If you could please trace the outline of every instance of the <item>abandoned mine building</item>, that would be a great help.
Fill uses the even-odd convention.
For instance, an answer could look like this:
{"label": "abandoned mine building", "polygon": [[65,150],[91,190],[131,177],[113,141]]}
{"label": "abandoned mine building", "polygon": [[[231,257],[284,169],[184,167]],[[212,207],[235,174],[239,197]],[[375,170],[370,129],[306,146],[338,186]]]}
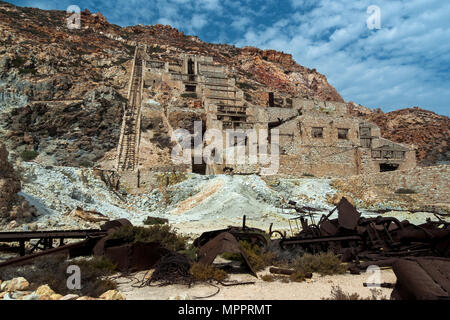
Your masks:
{"label": "abandoned mine building", "polygon": [[[237,86],[235,78],[231,76],[227,67],[216,62],[210,57],[187,54],[182,54],[178,57],[167,59],[156,59],[146,54],[143,66],[143,99],[150,99],[152,88],[163,85],[176,90],[182,98],[191,98],[192,102],[188,107],[164,107],[165,115],[170,123],[172,112],[184,114],[191,119],[195,117],[203,122],[203,130],[214,128],[224,131],[228,129],[267,129],[279,129],[279,175],[302,176],[313,175],[319,177],[345,176],[386,171],[409,169],[416,166],[415,151],[413,147],[393,142],[381,137],[380,128],[374,124],[349,114],[346,104],[341,102],[321,101],[283,95],[279,93],[267,92],[267,105],[257,105],[245,98],[247,93]],[[250,174],[259,172],[258,165],[241,164],[237,165],[223,164],[208,165],[192,163],[185,171],[207,174],[219,174],[231,168],[234,173]],[[269,133],[267,141],[269,151],[272,145]],[[175,130],[176,123],[171,123]],[[250,146],[246,145],[247,153]],[[248,144],[249,139],[244,140]]]}

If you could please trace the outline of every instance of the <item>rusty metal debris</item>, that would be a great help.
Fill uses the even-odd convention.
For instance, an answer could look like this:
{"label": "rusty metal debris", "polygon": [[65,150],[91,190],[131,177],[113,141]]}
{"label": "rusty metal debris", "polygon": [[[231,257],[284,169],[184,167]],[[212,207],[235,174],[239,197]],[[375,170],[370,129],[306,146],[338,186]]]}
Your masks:
{"label": "rusty metal debris", "polygon": [[[326,251],[332,251],[337,254],[341,254],[344,261],[353,261],[357,263],[361,260],[379,260],[407,256],[422,256],[426,255],[447,257],[450,253],[450,231],[449,224],[442,220],[436,221],[428,220],[425,224],[415,225],[406,220],[401,222],[395,218],[378,216],[374,218],[363,218],[356,209],[344,196],[337,206],[327,215],[323,215],[317,224],[311,219],[312,223],[308,224],[307,213],[291,220],[300,221],[302,228],[291,237],[283,237],[279,242],[282,249],[300,248],[308,252],[314,253]],[[338,211],[338,219],[329,219],[336,210]]]}
{"label": "rusty metal debris", "polygon": [[[0,263],[0,268],[5,266],[20,265],[32,262],[35,258],[47,255],[65,253],[72,257],[92,255],[108,257],[112,262],[116,264],[118,270],[127,272],[143,270],[147,269],[154,265],[161,257],[169,253],[170,251],[161,247],[159,243],[125,243],[119,239],[111,239],[111,235],[120,228],[126,226],[133,226],[127,219],[119,219],[117,220],[109,221],[102,225],[100,229],[88,230],[59,231],[17,232],[10,232],[0,233],[0,242],[19,242],[21,257],[14,258]],[[38,243],[32,248],[31,253],[37,249],[44,250],[39,252],[25,255],[25,242],[38,238]],[[63,241],[66,239],[85,239],[82,241],[64,245]],[[53,249],[53,240],[60,240],[60,246]],[[43,242],[43,246],[38,245]]]}
{"label": "rusty metal debris", "polygon": [[397,278],[397,282],[391,295],[391,299],[400,300],[450,300],[450,259],[445,258],[427,257],[422,257],[418,258],[411,258],[399,259],[393,263],[393,270]]}
{"label": "rusty metal debris", "polygon": [[218,235],[225,232],[233,235],[236,240],[241,241],[247,241],[253,244],[257,244],[261,246],[267,246],[268,242],[265,231],[255,228],[251,228],[246,226],[246,215],[243,218],[243,223],[242,227],[229,226],[227,229],[223,229],[205,232],[198,238],[194,241],[193,245],[199,248],[203,246]]}
{"label": "rusty metal debris", "polygon": [[[297,207],[296,202],[290,202],[301,215],[290,220],[292,235],[288,237],[286,232],[272,230],[272,223],[268,233],[260,229],[247,227],[244,215],[242,227],[230,226],[225,229],[209,231],[204,233],[193,242],[199,250],[197,260],[200,264],[211,265],[217,256],[225,252],[239,254],[252,275],[257,275],[240,243],[244,241],[266,248],[278,245],[282,249],[301,249],[300,252],[318,253],[331,251],[340,256],[343,262],[349,262],[349,269],[352,274],[357,274],[372,265],[393,267],[397,279],[391,299],[450,299],[450,223],[438,218],[436,222],[427,219],[426,223],[415,225],[406,220],[400,222],[397,218],[380,216],[371,218],[363,217],[346,198],[342,198],[336,207],[318,220],[313,216],[317,209],[306,207]],[[30,263],[37,257],[65,252],[71,257],[86,255],[106,256],[117,265],[118,270],[125,272],[145,270],[155,267],[155,271],[146,284],[157,281],[163,284],[174,283],[191,283],[192,278],[189,272],[192,261],[186,256],[163,248],[159,242],[139,242],[131,243],[113,236],[119,228],[133,226],[127,219],[121,219],[107,222],[99,229],[89,230],[22,232],[0,232],[0,242],[18,242],[21,256],[1,263],[0,267]],[[270,272],[274,274],[291,275],[295,270],[271,267]],[[25,243],[33,240],[38,240],[27,255],[25,255]],[[82,239],[77,243],[64,244],[65,239]],[[334,219],[330,218],[336,210],[338,216]],[[55,240],[59,242],[59,247],[53,247]],[[297,228],[297,233],[292,229],[292,222]],[[280,239],[271,239],[276,234]],[[391,287],[392,283],[384,286]]]}
{"label": "rusty metal debris", "polygon": [[251,274],[257,277],[256,272],[251,265],[245,252],[235,237],[231,233],[227,232],[222,232],[202,246],[199,251],[199,263],[206,265],[212,264],[217,256],[225,252],[241,254],[244,261]]}
{"label": "rusty metal debris", "polygon": [[190,284],[193,282],[193,278],[190,273],[191,263],[190,259],[186,256],[182,254],[172,252],[163,256],[155,265],[155,269],[149,280],[148,278],[147,284],[154,282],[160,282],[160,285],[173,284]]}

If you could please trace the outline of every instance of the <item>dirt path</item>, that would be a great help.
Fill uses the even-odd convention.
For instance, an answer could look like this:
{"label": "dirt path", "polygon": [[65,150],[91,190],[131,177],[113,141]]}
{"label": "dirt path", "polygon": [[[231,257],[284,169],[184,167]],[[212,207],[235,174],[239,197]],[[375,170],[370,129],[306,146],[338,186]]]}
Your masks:
{"label": "dirt path", "polygon": [[[234,286],[226,287],[219,284],[220,289],[219,293],[204,300],[319,300],[331,297],[331,291],[333,286],[339,286],[346,293],[357,293],[363,298],[367,298],[372,296],[370,288],[364,287],[363,283],[369,281],[370,274],[352,275],[351,274],[328,276],[321,276],[315,273],[312,279],[299,283],[284,283],[279,280],[272,282],[267,282],[256,278],[246,274],[234,274],[230,276],[230,280],[242,282],[249,281],[255,281],[255,284]],[[195,285],[190,288],[182,285],[173,285],[162,287],[152,287],[134,288],[128,279],[121,278],[117,280],[120,283],[119,288],[125,295],[128,300],[153,300],[182,299],[194,300],[214,294],[218,290],[214,286],[203,284],[199,284]],[[396,278],[391,269],[381,270],[380,277],[380,282],[395,283]],[[382,292],[378,298],[383,297],[389,300],[392,289],[381,288],[376,288]],[[145,272],[142,272],[135,275],[140,279],[144,278]],[[259,274],[259,279],[263,275],[268,273],[267,269]]]}

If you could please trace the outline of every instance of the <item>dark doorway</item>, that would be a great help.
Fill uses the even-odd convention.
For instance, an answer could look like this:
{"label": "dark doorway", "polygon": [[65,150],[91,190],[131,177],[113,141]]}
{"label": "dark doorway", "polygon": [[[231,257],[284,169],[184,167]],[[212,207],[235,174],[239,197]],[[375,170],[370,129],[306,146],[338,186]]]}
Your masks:
{"label": "dark doorway", "polygon": [[394,171],[398,169],[399,165],[399,164],[380,163],[380,172],[385,172]]}
{"label": "dark doorway", "polygon": [[206,164],[202,159],[202,163],[200,164],[195,164],[194,159],[193,157],[192,159],[192,172],[197,174],[204,175],[206,174]]}
{"label": "dark doorway", "polygon": [[194,63],[191,58],[190,60],[189,58],[188,63],[188,73],[189,75],[193,75],[195,74],[194,71]]}
{"label": "dark doorway", "polygon": [[269,92],[269,102],[268,100],[269,107],[274,107],[274,94],[273,92]]}

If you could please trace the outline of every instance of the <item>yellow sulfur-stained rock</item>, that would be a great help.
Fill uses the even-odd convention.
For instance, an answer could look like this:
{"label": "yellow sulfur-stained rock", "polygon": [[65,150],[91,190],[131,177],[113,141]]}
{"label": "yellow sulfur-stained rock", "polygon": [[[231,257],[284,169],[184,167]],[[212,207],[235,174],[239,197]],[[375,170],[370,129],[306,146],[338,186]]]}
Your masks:
{"label": "yellow sulfur-stained rock", "polygon": [[64,295],[59,294],[54,294],[50,296],[50,299],[53,300],[59,300],[64,297],[62,296]]}
{"label": "yellow sulfur-stained rock", "polygon": [[35,292],[35,293],[41,296],[51,296],[56,293],[47,285],[41,285],[40,288],[39,286]]}
{"label": "yellow sulfur-stained rock", "polygon": [[125,296],[120,291],[114,290],[109,290],[101,295],[100,298],[100,299],[107,300],[126,300]]}
{"label": "yellow sulfur-stained rock", "polygon": [[29,286],[29,282],[24,278],[23,277],[19,277],[11,280],[5,281],[1,284],[0,289],[0,291],[12,292],[15,291],[22,291],[26,290]]}

